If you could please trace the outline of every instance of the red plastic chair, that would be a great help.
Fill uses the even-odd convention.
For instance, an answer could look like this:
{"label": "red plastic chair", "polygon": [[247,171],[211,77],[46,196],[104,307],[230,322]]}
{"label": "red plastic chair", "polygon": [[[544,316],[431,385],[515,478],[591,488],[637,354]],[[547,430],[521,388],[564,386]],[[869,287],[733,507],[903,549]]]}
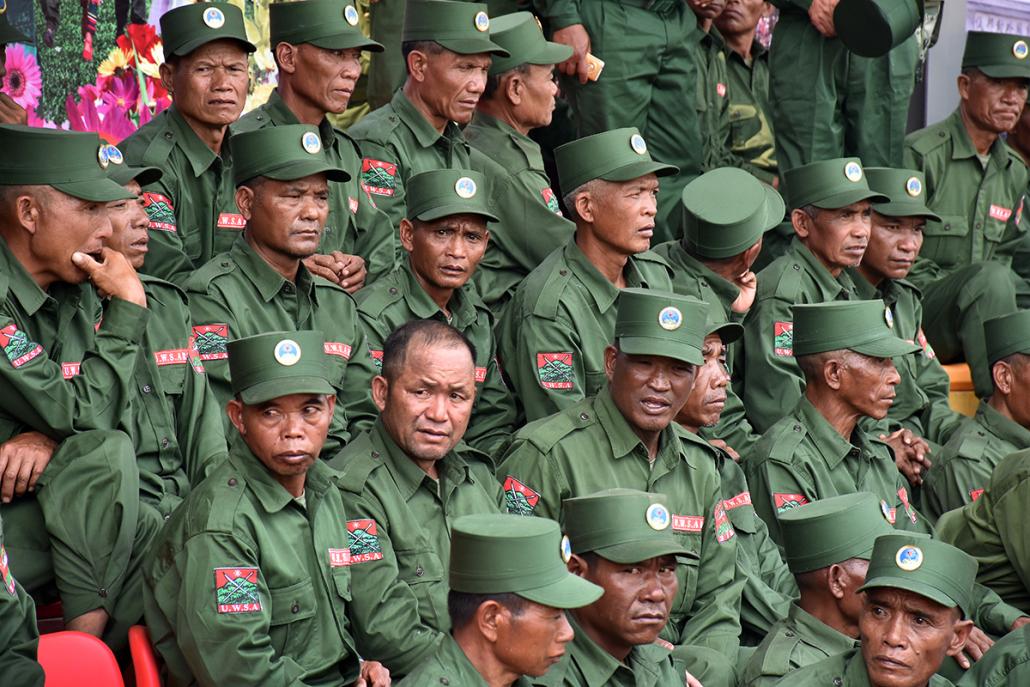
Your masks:
{"label": "red plastic chair", "polygon": [[161,687],[160,673],[156,657],[146,629],[143,625],[135,625],[130,628],[128,634],[130,651],[134,668],[136,683],[136,687]]}
{"label": "red plastic chair", "polygon": [[116,658],[107,645],[93,635],[72,631],[62,631],[41,636],[38,651],[38,660],[45,672],[45,687],[125,687]]}

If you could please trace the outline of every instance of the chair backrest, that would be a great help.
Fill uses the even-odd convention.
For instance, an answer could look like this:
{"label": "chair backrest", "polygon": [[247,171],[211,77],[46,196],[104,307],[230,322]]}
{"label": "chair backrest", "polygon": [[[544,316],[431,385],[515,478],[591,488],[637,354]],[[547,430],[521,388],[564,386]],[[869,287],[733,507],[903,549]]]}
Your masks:
{"label": "chair backrest", "polygon": [[128,633],[129,645],[135,672],[136,687],[161,687],[160,673],[156,657],[146,629],[143,625],[135,625],[130,628]]}
{"label": "chair backrest", "polygon": [[41,636],[39,643],[38,660],[45,672],[45,687],[124,687],[122,676],[116,659],[110,648],[99,639],[91,635],[73,631],[62,631]]}

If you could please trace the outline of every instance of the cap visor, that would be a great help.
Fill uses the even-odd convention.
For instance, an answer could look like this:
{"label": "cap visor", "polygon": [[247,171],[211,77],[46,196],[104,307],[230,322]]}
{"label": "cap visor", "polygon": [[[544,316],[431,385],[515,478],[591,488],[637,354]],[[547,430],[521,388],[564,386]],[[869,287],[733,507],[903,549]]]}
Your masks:
{"label": "cap visor", "polygon": [[379,43],[361,35],[357,35],[353,31],[307,41],[306,42],[317,47],[330,50],[359,49],[377,53],[385,51],[385,47]]}
{"label": "cap visor", "polygon": [[885,203],[891,200],[887,197],[879,194],[868,189],[856,189],[840,193],[821,200],[812,202],[811,205],[821,209],[839,209],[864,200],[868,200],[872,203]]}
{"label": "cap visor", "polygon": [[940,590],[927,584],[907,578],[886,575],[882,575],[866,582],[863,586],[859,587],[857,591],[865,591],[875,588],[894,588],[910,591],[930,599],[946,607],[959,607],[959,603]]}
{"label": "cap visor", "polygon": [[444,217],[461,214],[471,214],[481,216],[492,222],[499,222],[497,217],[485,210],[472,208],[464,205],[454,204],[435,207],[420,213],[415,217],[421,221],[432,221]]}
{"label": "cap visor", "polygon": [[537,65],[552,65],[561,63],[568,59],[573,54],[573,47],[548,41],[541,50],[534,55],[526,59],[525,63]]}
{"label": "cap visor", "polygon": [[648,160],[627,164],[617,168],[597,177],[607,181],[626,181],[638,178],[654,172],[658,177],[678,174],[679,168],[675,166]]}
{"label": "cap visor", "polygon": [[732,343],[741,339],[744,331],[742,325],[732,322],[724,322],[722,323],[709,325],[706,330],[706,336],[713,334],[718,333],[723,343],[728,344]]}
{"label": "cap visor", "polygon": [[54,183],[50,184],[53,188],[79,199],[95,202],[106,202],[135,199],[135,195],[130,193],[122,186],[108,178],[104,177],[81,181]]}
{"label": "cap visor", "polygon": [[347,171],[321,161],[314,160],[310,161],[296,161],[263,173],[260,175],[278,181],[290,181],[321,173],[326,175],[328,181],[343,182],[350,180],[351,176]]}
{"label": "cap visor", "polygon": [[136,181],[142,187],[160,180],[163,174],[162,169],[155,167],[130,167],[123,164],[121,165],[112,165],[113,169],[109,169],[109,178],[116,183],[122,186],[132,181]]}
{"label": "cap visor", "polygon": [[876,212],[887,217],[922,217],[934,221],[942,221],[941,217],[931,211],[924,205],[918,203],[888,202],[889,203],[874,204],[872,209]]}
{"label": "cap visor", "polygon": [[848,346],[849,349],[864,355],[879,358],[888,358],[907,354],[920,350],[919,346],[913,343],[910,343],[892,335],[886,335],[880,338],[854,346]]}
{"label": "cap visor", "polygon": [[465,38],[461,39],[437,39],[436,42],[449,50],[458,54],[481,54],[486,53],[503,57],[510,57],[510,53],[502,47],[485,38],[480,39],[472,38],[473,39]]}
{"label": "cap visor", "polygon": [[571,573],[567,573],[564,577],[555,582],[533,589],[516,591],[515,593],[531,601],[554,608],[563,609],[579,608],[591,604],[602,596],[604,589]]}
{"label": "cap visor", "polygon": [[234,36],[220,36],[212,38],[204,37],[191,40],[178,47],[172,54],[180,57],[187,55],[205,44],[219,40],[234,40],[240,43],[249,54],[257,51],[256,46],[247,40]]}
{"label": "cap visor", "polygon": [[622,352],[632,355],[657,355],[671,358],[696,365],[702,365],[704,360],[700,350],[689,345],[668,340],[645,337],[625,336],[618,339],[619,348]]}
{"label": "cap visor", "polygon": [[662,556],[674,555],[681,556],[691,556],[692,552],[679,545],[674,541],[660,541],[652,539],[626,542],[606,547],[594,549],[595,553],[612,562],[621,564],[638,563]]}
{"label": "cap visor", "polygon": [[250,405],[293,394],[336,394],[335,390],[327,380],[321,377],[282,377],[261,382],[239,392],[239,396],[243,403]]}
{"label": "cap visor", "polygon": [[1014,78],[1022,78],[1030,81],[1030,65],[1026,66],[1008,64],[1004,65],[982,66],[975,67],[987,76],[995,79]]}
{"label": "cap visor", "polygon": [[778,191],[768,184],[764,184],[765,196],[765,204],[766,215],[762,233],[771,229],[783,222],[786,215],[786,205],[782,196]]}

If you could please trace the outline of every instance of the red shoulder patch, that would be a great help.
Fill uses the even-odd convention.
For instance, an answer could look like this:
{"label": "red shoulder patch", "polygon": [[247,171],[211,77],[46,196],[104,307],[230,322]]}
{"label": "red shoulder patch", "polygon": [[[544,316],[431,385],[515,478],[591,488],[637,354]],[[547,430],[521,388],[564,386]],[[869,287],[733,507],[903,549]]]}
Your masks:
{"label": "red shoulder patch", "polygon": [[778,321],[774,323],[774,353],[778,356],[793,356],[793,322]]}
{"label": "red shoulder patch", "polygon": [[26,364],[43,353],[42,347],[29,339],[27,334],[19,329],[16,324],[12,323],[0,329],[0,344],[7,358],[14,368],[18,368]]}
{"label": "red shoulder patch", "polygon": [[371,194],[390,197],[394,196],[396,188],[397,164],[368,158],[364,158],[362,162],[361,181],[362,188]]}
{"label": "red shoulder patch", "polygon": [[969,496],[971,501],[976,501],[984,492],[984,488],[977,488],[969,490]]}
{"label": "red shoulder patch", "polygon": [[573,354],[569,352],[560,352],[556,353],[536,353],[538,378],[541,385],[544,389],[563,390],[569,390],[574,388],[575,376],[573,361]]}
{"label": "red shoulder patch", "polygon": [[773,493],[774,503],[777,513],[783,512],[787,510],[805,505],[809,503],[808,499],[803,494],[787,493]]}
{"label": "red shoulder patch", "polygon": [[510,475],[505,478],[503,485],[506,507],[510,514],[527,516],[532,514],[539,502],[540,494]]}
{"label": "red shoulder patch", "polygon": [[381,560],[383,556],[382,548],[378,538],[376,522],[372,519],[347,520],[348,539],[351,564],[356,564],[373,561]]}
{"label": "red shoulder patch", "polygon": [[255,568],[215,568],[216,607],[219,614],[255,613],[262,611],[258,582],[259,570]]}
{"label": "red shoulder patch", "polygon": [[192,327],[192,332],[197,350],[202,360],[218,360],[227,359],[227,345],[229,338],[229,326],[224,323],[214,323],[216,324],[198,325]]}
{"label": "red shoulder patch", "polygon": [[173,232],[177,232],[177,221],[174,212],[174,207],[170,199],[159,193],[143,192],[143,206],[149,218],[149,228],[159,230]]}
{"label": "red shoulder patch", "polygon": [[334,355],[349,360],[352,352],[352,348],[350,345],[340,342],[332,342],[326,341],[324,344],[324,353],[327,355]]}

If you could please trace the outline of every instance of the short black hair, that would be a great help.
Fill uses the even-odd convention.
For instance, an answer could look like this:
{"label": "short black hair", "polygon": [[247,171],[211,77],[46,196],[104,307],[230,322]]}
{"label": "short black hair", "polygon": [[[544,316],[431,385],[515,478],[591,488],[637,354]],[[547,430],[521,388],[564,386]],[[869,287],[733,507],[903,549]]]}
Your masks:
{"label": "short black hair", "polygon": [[528,603],[526,599],[514,593],[480,594],[461,592],[452,590],[448,592],[447,602],[448,612],[451,622],[452,628],[459,629],[468,625],[481,605],[488,601],[495,601],[509,610],[513,616],[520,616],[524,611]]}
{"label": "short black hair", "polygon": [[389,381],[395,381],[400,374],[406,360],[408,349],[414,344],[426,346],[463,347],[467,348],[473,361],[476,361],[476,348],[463,333],[451,326],[434,319],[411,320],[392,332],[383,344],[382,375]]}
{"label": "short black hair", "polygon": [[431,56],[438,55],[442,53],[445,49],[443,46],[435,41],[423,40],[406,41],[401,44],[401,49],[405,67],[405,73],[410,74],[408,67],[408,57],[410,53],[417,50]]}
{"label": "short black hair", "polygon": [[502,80],[510,74],[515,73],[522,75],[528,74],[531,66],[527,63],[523,63],[504,72],[496,74],[488,75],[484,91],[481,96],[481,100],[486,100],[490,99],[498,92]]}

